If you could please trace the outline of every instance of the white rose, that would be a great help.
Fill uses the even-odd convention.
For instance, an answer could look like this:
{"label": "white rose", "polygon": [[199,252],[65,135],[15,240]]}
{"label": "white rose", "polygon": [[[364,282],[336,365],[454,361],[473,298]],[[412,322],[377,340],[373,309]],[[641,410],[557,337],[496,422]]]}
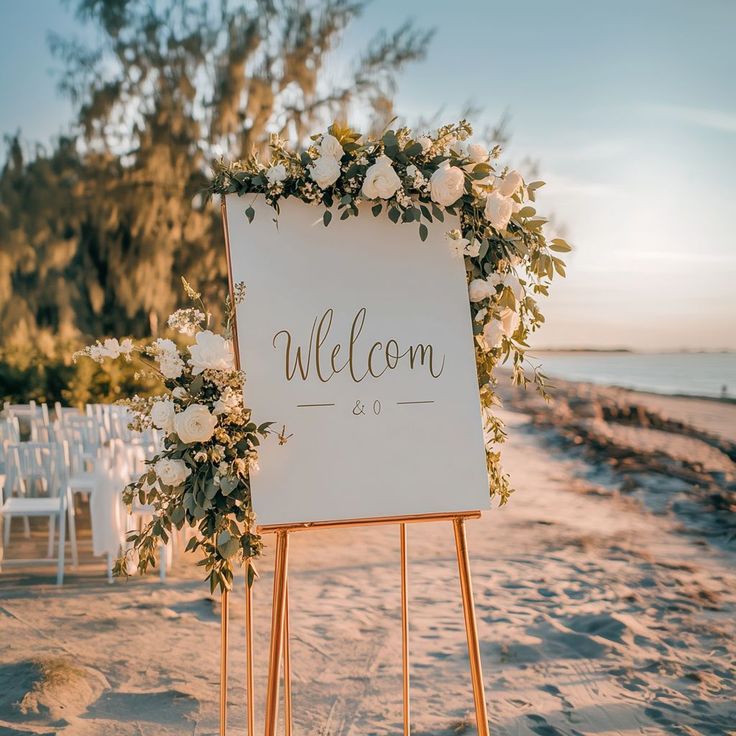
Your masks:
{"label": "white rose", "polygon": [[467,157],[474,163],[481,163],[487,161],[489,155],[489,151],[483,144],[477,143],[470,143],[467,147]]}
{"label": "white rose", "polygon": [[485,216],[496,230],[502,230],[506,228],[512,215],[512,200],[507,197],[501,195],[497,190],[487,196],[484,212]]}
{"label": "white rose", "polygon": [[430,149],[433,144],[433,142],[430,138],[425,136],[420,136],[422,137],[417,138],[416,142],[420,144],[422,148],[422,152],[425,153]]}
{"label": "white rose", "polygon": [[406,168],[406,173],[409,178],[414,179],[415,179],[419,171],[418,169],[415,165],[411,164]]}
{"label": "white rose", "polygon": [[430,182],[430,189],[431,197],[434,201],[442,206],[449,206],[455,203],[462,195],[464,191],[465,178],[462,170],[456,167],[450,166],[448,161],[444,161],[441,165],[432,175]]}
{"label": "white rose", "polygon": [[394,195],[400,186],[401,182],[399,176],[393,168],[391,159],[387,156],[381,155],[373,165],[368,168],[363,185],[362,190],[363,195],[369,199],[373,199],[377,198],[388,199]]}
{"label": "white rose", "polygon": [[177,353],[166,352],[159,355],[158,357],[159,369],[164,376],[169,379],[174,379],[178,378],[182,375],[184,367],[184,362]]}
{"label": "white rose", "polygon": [[504,333],[503,326],[500,320],[494,318],[483,327],[482,338],[483,347],[486,352],[492,349],[499,347]]}
{"label": "white rose", "polygon": [[328,133],[323,136],[319,148],[321,156],[326,156],[331,157],[339,161],[344,154],[344,150],[336,137]]}
{"label": "white rose", "polygon": [[191,473],[191,470],[183,460],[163,458],[158,461],[154,464],[155,473],[164,485],[176,487],[181,485]]}
{"label": "white rose", "polygon": [[198,332],[195,338],[196,343],[188,348],[191,356],[189,363],[192,367],[192,375],[198,375],[205,369],[228,370],[233,369],[233,355],[228,342],[221,336],[215,334],[208,330]]}
{"label": "white rose", "polygon": [[172,394],[175,398],[182,400],[187,398],[188,395],[187,390],[180,386],[178,386],[173,389]]}
{"label": "white rose", "polygon": [[160,399],[153,403],[150,414],[154,425],[158,428],[163,430],[168,433],[174,432],[175,405],[170,399]]}
{"label": "white rose", "polygon": [[512,170],[502,179],[496,179],[496,191],[503,196],[510,197],[515,194],[523,183],[523,179],[520,173],[516,170]]}
{"label": "white rose", "polygon": [[320,156],[309,169],[310,176],[322,190],[335,183],[340,176],[341,172],[340,165],[336,158],[329,156]]}
{"label": "white rose", "polygon": [[490,297],[495,293],[495,288],[487,280],[478,278],[471,281],[468,288],[470,301],[476,303]]}
{"label": "white rose", "polygon": [[175,415],[174,426],[176,432],[182,442],[188,444],[196,442],[207,442],[212,436],[217,423],[217,419],[208,409],[205,405],[199,404],[192,404],[186,408],[183,412]]}
{"label": "white rose", "polygon": [[518,312],[515,311],[509,308],[505,308],[501,313],[499,318],[502,324],[503,332],[505,336],[510,338],[518,328],[520,320]]}
{"label": "white rose", "polygon": [[282,162],[269,168],[266,174],[267,179],[270,185],[272,186],[283,181],[287,178],[287,171],[286,167]]}

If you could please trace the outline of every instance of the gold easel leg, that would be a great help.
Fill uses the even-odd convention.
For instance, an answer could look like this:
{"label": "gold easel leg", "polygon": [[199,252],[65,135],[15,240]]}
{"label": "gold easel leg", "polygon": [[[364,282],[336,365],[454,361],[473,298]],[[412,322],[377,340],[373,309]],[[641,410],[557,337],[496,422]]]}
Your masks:
{"label": "gold easel leg", "polygon": [[279,672],[283,649],[283,637],[284,617],[286,598],[286,582],[288,555],[288,531],[282,530],[277,532],[277,541],[275,559],[271,633],[265,716],[265,736],[276,736],[278,717],[278,704]]}
{"label": "gold easel leg", "polygon": [[477,628],[474,605],[464,520],[460,517],[453,520],[455,538],[466,631],[476,714],[478,736],[489,736],[489,730]]}
{"label": "gold easel leg", "polygon": [[408,591],[407,580],[408,576],[407,563],[407,539],[406,524],[400,524],[401,584],[402,639],[402,661],[403,683],[403,720],[404,736],[410,736],[410,685],[409,662],[408,619]]}
{"label": "gold easel leg", "polygon": [[292,705],[291,682],[290,654],[289,635],[289,607],[288,584],[288,574],[285,581],[286,588],[285,593],[284,626],[283,631],[283,666],[284,688],[284,724],[285,736],[291,736],[292,730]]}
{"label": "gold easel leg", "polygon": [[221,600],[221,637],[220,660],[220,736],[226,736],[227,724],[226,726],[227,712],[227,686],[228,670],[227,666],[228,648],[229,598],[229,591],[222,591]]}
{"label": "gold easel leg", "polygon": [[246,587],[245,594],[246,663],[246,696],[247,718],[247,736],[255,736],[254,713],[255,709],[253,651],[254,651],[253,638],[253,588],[249,585],[248,576],[251,560],[246,560],[245,573],[245,583]]}

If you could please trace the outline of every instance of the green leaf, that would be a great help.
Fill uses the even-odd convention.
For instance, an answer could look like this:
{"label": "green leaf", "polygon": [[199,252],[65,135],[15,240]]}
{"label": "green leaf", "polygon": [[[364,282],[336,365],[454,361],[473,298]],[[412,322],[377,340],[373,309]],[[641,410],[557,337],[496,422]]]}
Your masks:
{"label": "green leaf", "polygon": [[419,232],[420,238],[423,242],[427,240],[428,234],[428,230],[427,226],[423,223],[421,223],[419,227]]}
{"label": "green leaf", "polygon": [[401,213],[399,209],[395,207],[391,207],[388,212],[388,216],[393,223],[398,223]]}
{"label": "green leaf", "polygon": [[372,213],[374,217],[378,216],[381,213],[382,209],[382,204],[380,203],[376,203],[371,209]]}
{"label": "green leaf", "polygon": [[565,240],[560,238],[556,238],[551,241],[550,245],[550,249],[556,252],[571,252],[572,248]]}
{"label": "green leaf", "polygon": [[253,220],[255,215],[255,211],[253,207],[249,206],[245,211],[245,214],[250,224]]}
{"label": "green leaf", "polygon": [[332,214],[330,210],[325,210],[324,214],[323,215],[323,223],[326,228],[329,224],[332,218]]}
{"label": "green leaf", "polygon": [[229,476],[225,476],[220,479],[220,490],[224,496],[228,496],[232,491],[236,489],[239,483],[238,477]]}

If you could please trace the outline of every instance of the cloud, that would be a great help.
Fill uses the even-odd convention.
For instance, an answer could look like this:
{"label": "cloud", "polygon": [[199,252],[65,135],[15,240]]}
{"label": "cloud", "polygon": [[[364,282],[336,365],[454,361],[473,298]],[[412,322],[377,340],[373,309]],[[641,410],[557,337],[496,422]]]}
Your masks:
{"label": "cloud", "polygon": [[646,109],[660,115],[679,121],[705,128],[730,133],[736,133],[736,112],[728,112],[706,108],[674,105],[650,105]]}

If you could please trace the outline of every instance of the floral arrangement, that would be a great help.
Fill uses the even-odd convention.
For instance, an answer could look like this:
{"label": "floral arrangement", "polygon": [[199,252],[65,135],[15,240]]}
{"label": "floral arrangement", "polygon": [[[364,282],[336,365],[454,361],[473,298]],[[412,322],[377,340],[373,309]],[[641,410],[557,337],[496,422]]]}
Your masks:
{"label": "floral arrangement", "polygon": [[[433,134],[414,137],[410,129],[389,130],[375,140],[335,123],[304,151],[292,152],[278,136],[271,137],[271,159],[265,163],[254,157],[237,163],[217,162],[208,194],[262,195],[278,214],[281,199],[292,196],[323,210],[322,221],[327,227],[336,213],[342,219],[359,215],[365,201],[376,218],[384,212],[393,223],[416,223],[421,240],[428,238],[428,223],[455,218],[445,237],[454,256],[464,259],[476,350],[477,371],[484,414],[490,491],[505,503],[511,491],[508,478],[502,473],[497,445],[505,439],[503,426],[492,410],[497,403],[494,367],[510,361],[515,384],[528,383],[525,367],[528,335],[545,322],[536,299],[547,294],[555,274],[565,276],[565,265],[558,255],[571,249],[562,238],[545,239],[545,220],[532,205],[542,181],[525,182],[520,172],[497,165],[500,150],[471,142],[472,128],[465,121],[439,128]],[[133,414],[132,429],[158,428],[164,435],[164,449],[148,461],[148,470],[124,491],[124,500],[153,506],[153,520],[140,532],[129,536],[141,573],[155,563],[155,551],[160,541],[167,542],[172,529],[188,525],[199,531],[188,543],[187,550],[201,549],[211,588],[231,588],[234,561],[239,557],[247,563],[249,584],[255,577],[253,562],[262,552],[251,503],[249,473],[257,466],[259,441],[272,432],[272,422],[256,424],[244,402],[245,375],[234,367],[231,337],[235,305],[244,298],[245,286],[239,284],[226,304],[223,336],[209,330],[210,318],[200,296],[184,281],[185,290],[196,306],[176,311],[168,319],[168,326],[194,341],[183,351],[170,339],[160,338],[144,346],[111,338],[78,352],[99,362],[109,359],[138,360],[164,383],[165,394],[153,399],[134,397],[126,402]],[[117,575],[127,575],[129,556],[123,556],[114,566]],[[533,381],[544,394],[545,376],[533,365]],[[251,222],[255,215],[252,200],[243,213]],[[285,428],[279,435],[279,442],[287,441]]]}
{"label": "floral arrangement", "polygon": [[168,319],[169,327],[194,340],[182,351],[172,339],[160,338],[148,344],[136,345],[129,339],[109,338],[74,354],[76,359],[84,355],[100,363],[107,359],[138,360],[144,369],[161,380],[166,393],[154,398],[134,397],[123,402],[132,412],[131,430],[143,431],[154,427],[163,434],[163,450],[147,461],[148,470],[124,490],[123,499],[130,507],[135,501],[153,508],[152,520],[140,531],[129,534],[130,549],[115,563],[114,574],[127,575],[131,558],[136,557],[138,570],[142,573],[155,563],[155,552],[160,542],[167,543],[173,528],[180,529],[186,524],[199,532],[188,541],[187,550],[201,550],[211,589],[230,589],[233,578],[233,562],[239,557],[248,563],[248,579],[251,584],[256,573],[252,561],[260,555],[262,544],[255,530],[250,491],[250,472],[257,467],[259,441],[273,431],[270,422],[256,424],[244,402],[245,375],[235,368],[231,340],[234,306],[244,298],[245,285],[236,285],[233,300],[226,300],[224,336],[209,330],[210,318],[199,295],[183,280],[185,290],[198,307],[177,310]]}
{"label": "floral arrangement", "polygon": [[[458,258],[464,258],[476,346],[476,362],[485,422],[487,457],[491,493],[505,503],[511,491],[508,478],[502,473],[497,445],[505,439],[503,425],[491,410],[497,402],[493,369],[502,362],[511,364],[514,383],[525,385],[529,380],[525,369],[528,336],[545,321],[536,300],[547,294],[554,275],[565,276],[565,264],[557,254],[572,250],[562,238],[545,239],[544,227],[548,220],[538,215],[533,204],[542,181],[525,182],[520,172],[497,165],[501,150],[471,141],[472,128],[465,120],[455,124],[442,126],[432,134],[415,137],[410,129],[387,130],[380,138],[367,137],[349,128],[334,124],[324,133],[313,136],[311,145],[304,151],[291,151],[280,137],[272,135],[270,161],[264,162],[254,156],[242,162],[217,162],[209,189],[210,194],[262,195],[278,214],[280,200],[292,196],[323,210],[323,225],[328,226],[335,214],[341,219],[360,215],[362,202],[368,202],[375,218],[385,212],[393,223],[416,223],[421,240],[428,238],[427,224],[452,215],[459,226],[447,230],[447,244]],[[537,366],[531,366],[535,384],[544,393],[545,377]],[[256,214],[251,202],[243,212],[250,222]]]}

